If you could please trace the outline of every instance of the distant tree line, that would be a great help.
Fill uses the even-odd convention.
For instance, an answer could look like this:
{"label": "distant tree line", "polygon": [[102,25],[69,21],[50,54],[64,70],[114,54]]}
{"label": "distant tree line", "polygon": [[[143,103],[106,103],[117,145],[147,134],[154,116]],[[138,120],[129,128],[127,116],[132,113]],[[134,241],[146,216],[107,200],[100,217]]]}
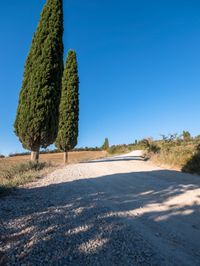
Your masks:
{"label": "distant tree line", "polygon": [[[98,147],[82,147],[78,148],[75,148],[71,150],[72,152],[87,151],[102,151],[102,148]],[[48,154],[59,153],[62,151],[59,149],[52,149],[54,150],[44,149],[46,150],[42,150],[41,149],[40,154]],[[8,157],[23,156],[27,155],[31,155],[31,152],[23,152],[19,153],[18,152],[14,153],[10,153],[8,156]],[[0,158],[5,158],[5,156],[4,155],[0,155]]]}

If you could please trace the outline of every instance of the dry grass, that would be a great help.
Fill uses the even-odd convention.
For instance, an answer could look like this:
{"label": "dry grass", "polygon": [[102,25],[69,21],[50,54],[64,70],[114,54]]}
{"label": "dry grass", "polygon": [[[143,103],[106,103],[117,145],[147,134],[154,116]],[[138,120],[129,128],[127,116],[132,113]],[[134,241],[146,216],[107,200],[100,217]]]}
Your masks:
{"label": "dry grass", "polygon": [[52,170],[56,168],[50,163],[43,162],[41,163],[34,163],[30,161],[25,162],[16,164],[12,164],[8,167],[0,169],[0,197],[1,195],[5,195],[7,194],[15,188],[26,183],[33,181],[45,175],[50,171],[54,171]]}
{"label": "dry grass", "polygon": [[[107,153],[104,151],[81,151],[79,152],[69,152],[69,163],[76,163],[81,161],[85,161],[94,159],[101,158],[105,157]],[[4,158],[0,158],[0,171],[7,168],[11,166],[30,161],[30,156],[28,155],[24,155],[26,156],[19,156]],[[40,161],[43,162],[50,162],[54,165],[62,165],[63,163],[63,154],[61,153],[51,153],[49,154],[41,154],[40,157]]]}
{"label": "dry grass", "polygon": [[195,150],[193,150],[188,147],[184,147],[180,146],[181,147],[173,147],[169,150],[171,151],[162,150],[160,153],[152,155],[152,159],[158,163],[164,163],[176,168],[180,168],[180,169],[192,158],[193,152]]}
{"label": "dry grass", "polygon": [[[30,156],[24,155],[26,156],[18,156],[6,158],[0,158],[0,195],[7,194],[12,189],[19,186],[24,184],[35,180],[40,177],[45,175],[51,171],[52,171],[58,166],[63,164],[63,153],[53,153],[51,154],[41,154],[40,159],[40,164],[35,164],[30,161]],[[77,162],[90,160],[105,157],[107,152],[101,151],[82,151],[80,152],[69,152],[69,163],[77,163]]]}
{"label": "dry grass", "polygon": [[[155,152],[150,151],[147,156],[150,157],[152,161],[161,166],[165,166],[178,170],[183,170],[189,172],[189,168],[186,170],[185,166],[189,163],[191,164],[196,153],[197,152],[198,142],[193,141],[187,142],[180,142],[182,143],[177,142],[173,142],[169,143],[165,142],[155,142],[154,144],[158,146],[159,147],[159,151]],[[198,169],[194,169],[192,172],[194,173],[199,171]],[[195,168],[199,167],[196,163]]]}

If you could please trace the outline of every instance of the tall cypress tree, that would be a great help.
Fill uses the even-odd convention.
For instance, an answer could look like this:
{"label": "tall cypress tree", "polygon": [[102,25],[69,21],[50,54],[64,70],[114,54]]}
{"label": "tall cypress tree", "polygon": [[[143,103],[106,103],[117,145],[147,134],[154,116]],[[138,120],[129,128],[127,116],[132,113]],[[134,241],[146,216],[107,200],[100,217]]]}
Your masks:
{"label": "tall cypress tree", "polygon": [[70,50],[67,57],[66,64],[63,75],[62,84],[62,89],[60,105],[59,114],[59,125],[57,138],[55,143],[56,147],[64,152],[64,163],[68,162],[68,151],[74,148],[77,144],[78,133],[79,111],[79,82],[78,71],[77,60],[75,51]]}
{"label": "tall cypress tree", "polygon": [[23,147],[32,151],[32,160],[38,160],[40,147],[45,148],[54,142],[57,134],[60,96],[61,92],[61,85],[63,69],[63,4],[63,0],[47,0],[47,1],[43,9],[37,29],[32,41],[32,45],[25,65],[24,73],[24,77],[20,94],[16,118],[14,126],[16,135],[17,135],[22,143]]}
{"label": "tall cypress tree", "polygon": [[109,142],[108,138],[105,138],[104,143],[102,146],[102,149],[108,151],[109,149]]}

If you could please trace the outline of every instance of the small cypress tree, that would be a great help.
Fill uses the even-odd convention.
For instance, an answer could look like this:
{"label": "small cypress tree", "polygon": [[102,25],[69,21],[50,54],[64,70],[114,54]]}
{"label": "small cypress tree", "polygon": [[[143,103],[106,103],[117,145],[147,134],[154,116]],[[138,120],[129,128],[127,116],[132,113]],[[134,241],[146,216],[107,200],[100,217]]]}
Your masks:
{"label": "small cypress tree", "polygon": [[104,150],[108,151],[109,149],[109,142],[108,138],[105,138],[104,143],[102,146],[102,150]]}
{"label": "small cypress tree", "polygon": [[79,111],[79,85],[78,68],[76,54],[74,50],[70,50],[67,57],[66,64],[63,75],[62,84],[62,89],[60,105],[59,112],[59,122],[58,133],[55,144],[57,148],[64,152],[64,163],[68,162],[68,151],[72,150],[77,144],[78,133]]}
{"label": "small cypress tree", "polygon": [[20,94],[16,118],[14,126],[16,135],[18,136],[24,148],[32,151],[32,160],[38,161],[39,157],[39,151],[40,147],[45,148],[54,142],[57,134],[59,106],[63,68],[63,0],[48,0],[47,1],[43,9],[37,29],[32,41],[32,45],[25,65],[24,73],[24,77]]}

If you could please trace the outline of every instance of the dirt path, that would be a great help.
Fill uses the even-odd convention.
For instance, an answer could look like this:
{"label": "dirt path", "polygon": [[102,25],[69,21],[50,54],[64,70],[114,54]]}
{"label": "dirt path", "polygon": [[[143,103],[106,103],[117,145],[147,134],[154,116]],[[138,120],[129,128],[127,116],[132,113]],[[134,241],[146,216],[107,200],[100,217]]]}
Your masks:
{"label": "dirt path", "polygon": [[200,266],[200,177],[169,170],[162,169],[142,160],[139,152],[134,152],[128,155],[115,157],[73,165],[57,170],[47,177],[18,190],[16,194],[0,200],[0,265],[90,265],[94,266],[99,265],[107,266],[118,265],[196,265]]}

